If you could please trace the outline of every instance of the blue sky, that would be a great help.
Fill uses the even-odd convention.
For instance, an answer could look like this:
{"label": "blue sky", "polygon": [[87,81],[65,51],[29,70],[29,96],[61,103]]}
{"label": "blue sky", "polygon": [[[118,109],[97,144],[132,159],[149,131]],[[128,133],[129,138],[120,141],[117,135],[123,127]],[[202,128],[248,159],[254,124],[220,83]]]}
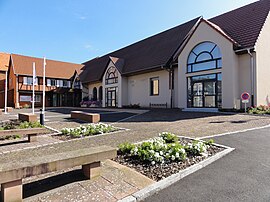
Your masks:
{"label": "blue sky", "polygon": [[181,0],[99,0],[9,0],[0,0],[0,21],[1,25],[0,38],[0,52],[6,52],[41,57],[45,56],[50,59],[81,63],[95,57],[100,56],[165,30],[202,15],[206,19],[255,1],[251,0],[191,0],[187,1]]}

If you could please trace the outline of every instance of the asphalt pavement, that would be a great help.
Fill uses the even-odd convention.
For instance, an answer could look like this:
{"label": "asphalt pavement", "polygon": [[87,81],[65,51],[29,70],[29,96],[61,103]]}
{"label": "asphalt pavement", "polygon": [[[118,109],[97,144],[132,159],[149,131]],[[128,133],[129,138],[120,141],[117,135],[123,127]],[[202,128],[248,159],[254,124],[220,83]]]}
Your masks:
{"label": "asphalt pavement", "polygon": [[146,199],[147,202],[170,201],[200,201],[204,202],[209,201],[259,201],[270,201],[270,128],[260,129],[236,134],[228,135],[214,138],[215,142],[235,148],[235,150],[226,156],[210,165],[186,177],[167,188]]}

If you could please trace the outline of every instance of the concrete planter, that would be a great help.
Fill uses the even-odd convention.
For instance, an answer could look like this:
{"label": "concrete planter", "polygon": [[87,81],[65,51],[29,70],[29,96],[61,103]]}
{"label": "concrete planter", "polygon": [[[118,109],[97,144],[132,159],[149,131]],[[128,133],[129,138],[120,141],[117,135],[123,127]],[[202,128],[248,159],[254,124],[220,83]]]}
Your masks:
{"label": "concrete planter", "polygon": [[0,130],[0,137],[3,136],[8,135],[6,136],[11,135],[9,136],[18,135],[25,135],[29,133],[30,130],[32,133],[36,132],[37,134],[41,134],[45,133],[44,134],[49,132],[49,130],[45,128],[28,128],[26,129],[18,129],[4,130]]}

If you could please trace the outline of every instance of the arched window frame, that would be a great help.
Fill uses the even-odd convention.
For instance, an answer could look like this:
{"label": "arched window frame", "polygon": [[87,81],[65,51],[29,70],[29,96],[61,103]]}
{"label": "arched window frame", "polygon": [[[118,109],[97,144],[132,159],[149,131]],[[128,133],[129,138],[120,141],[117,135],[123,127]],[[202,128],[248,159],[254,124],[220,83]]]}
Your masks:
{"label": "arched window frame", "polygon": [[104,87],[100,86],[98,92],[99,90],[99,98],[98,96],[100,102],[101,100],[102,102],[103,96],[103,88]]}
{"label": "arched window frame", "polygon": [[97,101],[97,88],[95,86],[93,89],[93,101]]}
{"label": "arched window frame", "polygon": [[118,73],[116,68],[112,66],[111,68],[110,66],[106,73],[105,79],[105,83],[106,85],[118,83]]}
{"label": "arched window frame", "polygon": [[[197,72],[210,70],[214,69],[218,69],[222,68],[222,57],[220,49],[215,43],[211,42],[202,42],[194,47],[190,53],[187,60],[187,73]],[[207,46],[208,44],[209,49],[203,50],[199,51],[201,52],[196,52],[196,49],[200,46],[201,46],[203,45]],[[199,59],[199,57],[203,54],[207,54],[209,55],[209,59]],[[218,54],[216,56],[213,54],[215,50]],[[210,67],[206,67],[210,65],[213,65]]]}

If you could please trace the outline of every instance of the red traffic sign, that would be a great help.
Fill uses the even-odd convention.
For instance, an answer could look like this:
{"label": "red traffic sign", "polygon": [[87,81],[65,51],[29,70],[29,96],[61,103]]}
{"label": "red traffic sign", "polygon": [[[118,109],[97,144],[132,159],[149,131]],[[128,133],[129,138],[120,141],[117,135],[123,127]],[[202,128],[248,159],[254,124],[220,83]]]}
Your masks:
{"label": "red traffic sign", "polygon": [[245,92],[244,93],[243,92],[241,96],[242,100],[249,100],[250,98],[250,97],[249,93]]}

